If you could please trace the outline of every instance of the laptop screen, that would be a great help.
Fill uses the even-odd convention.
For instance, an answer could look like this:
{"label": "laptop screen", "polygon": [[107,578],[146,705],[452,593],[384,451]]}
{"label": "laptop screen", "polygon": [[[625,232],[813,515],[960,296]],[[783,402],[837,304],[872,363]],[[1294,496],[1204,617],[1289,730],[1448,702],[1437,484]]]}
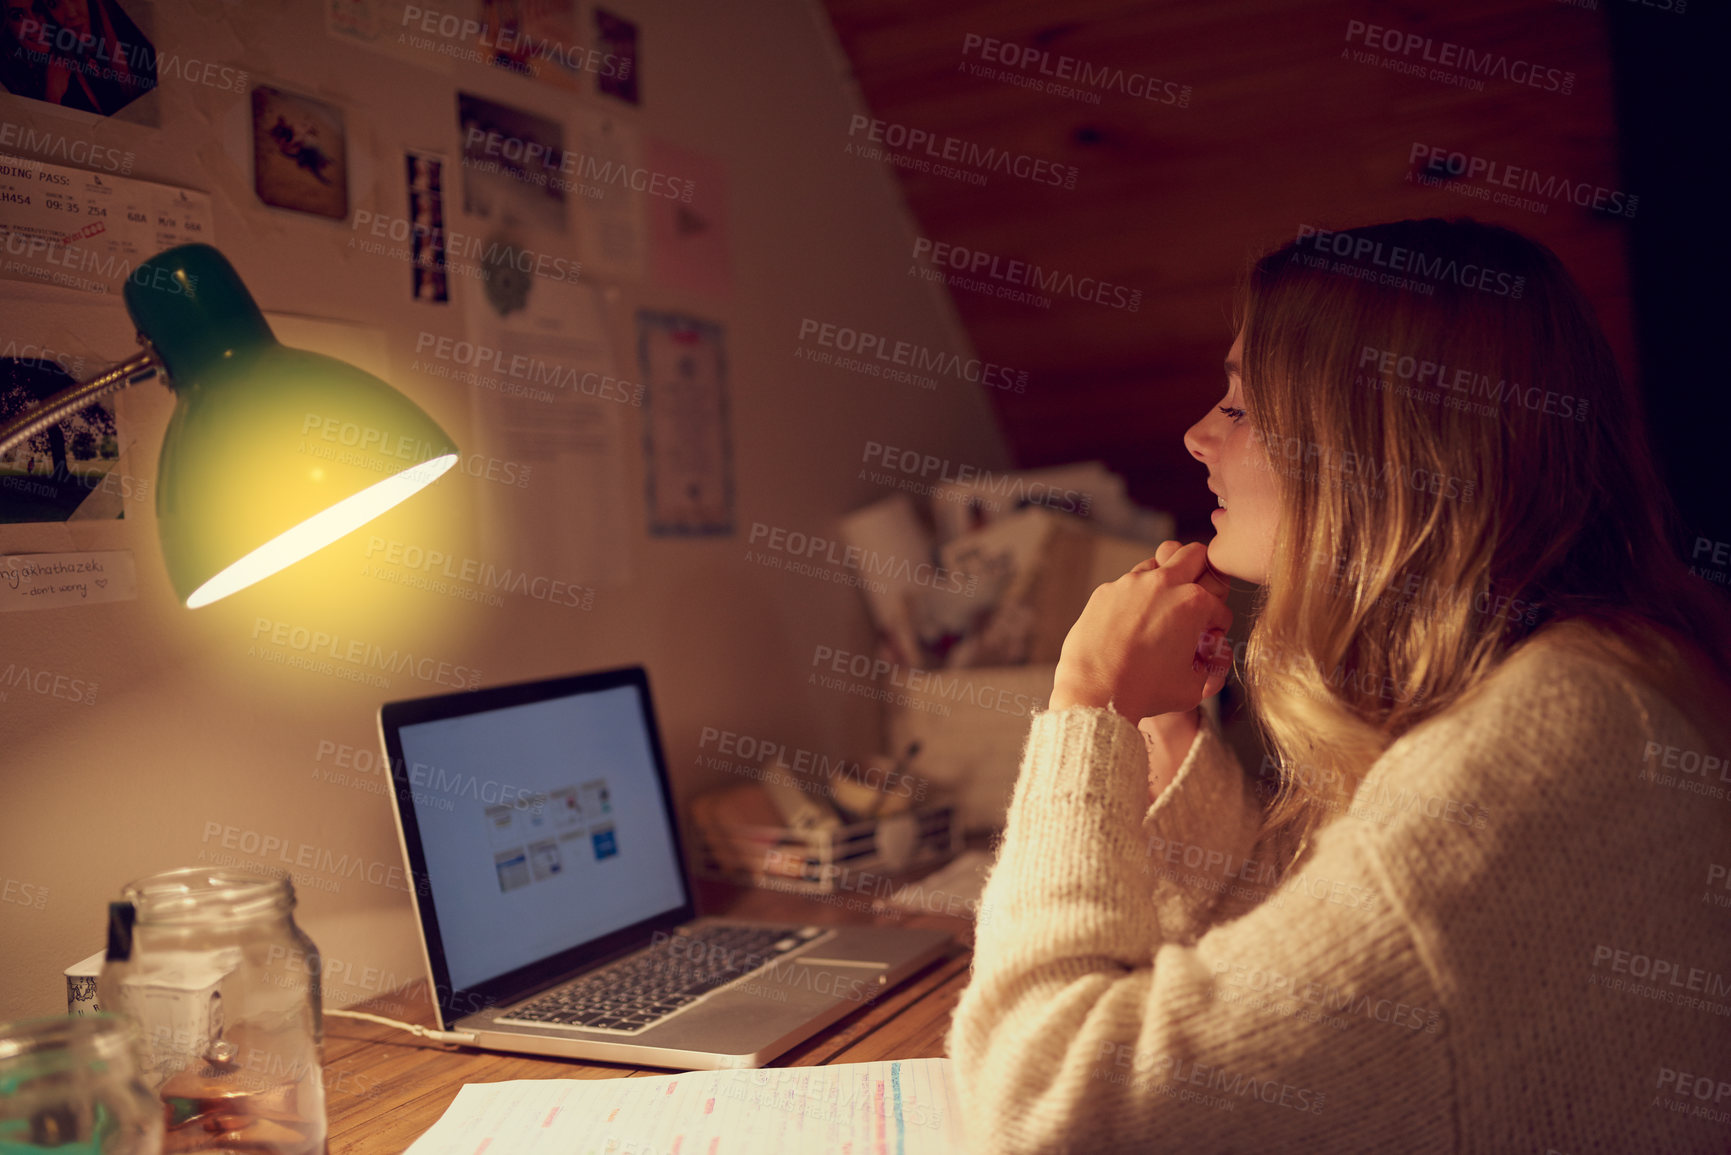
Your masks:
{"label": "laptop screen", "polygon": [[446,704],[447,715],[414,719],[391,715],[421,703],[394,704],[385,708],[387,739],[398,780],[405,835],[415,830],[426,877],[423,900],[436,912],[429,949],[443,954],[449,991],[471,990],[687,904],[677,836],[670,818],[641,671],[638,678],[596,686],[592,678],[561,679],[568,692],[513,704],[499,703],[536,687],[507,687],[429,700]]}

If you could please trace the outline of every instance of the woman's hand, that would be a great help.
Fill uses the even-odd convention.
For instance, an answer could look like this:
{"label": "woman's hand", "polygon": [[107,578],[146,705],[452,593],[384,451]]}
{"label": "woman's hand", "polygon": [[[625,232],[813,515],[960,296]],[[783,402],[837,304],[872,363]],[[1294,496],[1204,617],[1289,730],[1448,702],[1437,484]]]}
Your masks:
{"label": "woman's hand", "polygon": [[1230,665],[1230,651],[1218,646],[1234,616],[1225,605],[1226,585],[1206,564],[1206,547],[1199,542],[1181,546],[1168,540],[1148,559],[1115,581],[1099,586],[1063,643],[1049,708],[1055,710],[1077,705],[1111,707],[1134,724],[1144,718],[1194,709],[1206,696],[1220,689]]}

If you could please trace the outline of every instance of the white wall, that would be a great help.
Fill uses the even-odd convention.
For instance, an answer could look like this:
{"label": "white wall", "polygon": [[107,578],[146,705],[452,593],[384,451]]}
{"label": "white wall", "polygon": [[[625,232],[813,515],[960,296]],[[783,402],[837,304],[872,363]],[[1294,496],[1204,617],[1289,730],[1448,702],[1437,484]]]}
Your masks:
{"label": "white wall", "polygon": [[[746,562],[747,532],[754,521],[819,533],[885,491],[857,478],[865,441],[897,442],[987,469],[1008,464],[987,400],[978,387],[947,378],[930,391],[793,360],[799,320],[811,316],[967,354],[947,300],[907,272],[913,229],[888,174],[843,152],[857,99],[821,14],[788,0],[717,4],[637,0],[618,6],[641,25],[643,107],[621,113],[649,134],[724,158],[729,176],[734,288],[726,299],[670,292],[649,283],[620,283],[608,316],[616,359],[627,377],[637,377],[632,315],[640,304],[725,322],[737,493],[735,536],[691,541],[647,536],[639,411],[621,408],[624,470],[619,478],[633,579],[626,588],[601,587],[589,612],[513,596],[495,608],[358,577],[366,530],[317,561],[198,612],[178,608],[165,581],[150,508],[133,508],[125,520],[76,526],[0,527],[0,552],[126,548],[137,557],[137,600],[0,615],[0,668],[47,670],[96,684],[94,704],[72,703],[19,686],[0,687],[0,873],[11,897],[0,905],[0,1020],[63,1010],[61,969],[102,945],[105,904],[125,881],[221,850],[212,823],[389,866],[401,859],[386,797],[317,778],[321,742],[375,750],[378,703],[446,688],[398,674],[387,691],[247,656],[258,619],[289,621],[479,669],[484,685],[642,661],[649,669],[681,803],[719,777],[695,766],[700,728],[713,725],[854,756],[877,746],[880,716],[872,702],[805,684],[815,644],[868,649],[869,630],[858,591]],[[460,302],[441,312],[409,301],[406,268],[350,249],[351,226],[264,207],[252,194],[244,95],[165,79],[159,92],[160,129],[104,122],[0,95],[5,121],[87,136],[138,153],[132,175],[210,191],[215,205],[216,239],[266,310],[351,321],[383,330],[385,374],[463,441],[471,433],[467,387],[411,371],[415,335],[427,328],[464,336]],[[348,116],[352,209],[402,212],[401,149],[415,146],[458,156],[454,85],[557,117],[579,104],[622,109],[592,92],[572,97],[480,65],[441,74],[327,37],[318,0],[268,4],[159,3],[153,24],[158,47],[247,69],[255,78],[342,104]],[[406,893],[350,876],[301,891],[300,921],[329,957],[409,978],[419,976]],[[456,475],[388,517],[379,533],[477,553],[502,499],[486,482]],[[43,305],[100,305],[111,313],[94,345],[124,354],[126,327],[119,300],[0,285],[7,326],[42,322]],[[123,416],[139,439],[126,468],[148,479],[171,398],[155,384],[131,391]],[[505,495],[518,520],[553,535],[592,495],[534,485]]]}

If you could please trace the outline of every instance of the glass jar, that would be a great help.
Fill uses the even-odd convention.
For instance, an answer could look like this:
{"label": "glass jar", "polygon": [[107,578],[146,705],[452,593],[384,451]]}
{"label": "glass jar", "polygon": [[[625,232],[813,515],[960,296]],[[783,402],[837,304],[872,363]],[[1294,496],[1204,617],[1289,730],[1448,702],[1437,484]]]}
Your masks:
{"label": "glass jar", "polygon": [[62,1155],[159,1155],[163,1147],[164,1123],[162,1104],[143,1083],[135,1067],[135,1034],[129,1021],[107,1013],[73,1018],[65,1016],[0,1023],[0,1152],[56,1151]]}
{"label": "glass jar", "polygon": [[124,888],[125,901],[111,904],[108,954],[98,984],[102,1006],[130,1016],[139,1030],[143,1080],[165,1103],[168,1151],[235,1151],[255,1155],[319,1155],[326,1150],[326,1120],[322,1074],[322,1025],[319,954],[293,920],[294,894],[290,880],[236,869],[189,868],[146,877]]}

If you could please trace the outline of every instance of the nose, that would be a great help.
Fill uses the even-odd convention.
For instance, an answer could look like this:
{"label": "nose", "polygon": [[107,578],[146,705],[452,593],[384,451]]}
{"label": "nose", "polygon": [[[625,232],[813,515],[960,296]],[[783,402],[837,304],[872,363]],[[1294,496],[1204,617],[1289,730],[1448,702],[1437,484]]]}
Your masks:
{"label": "nose", "polygon": [[1199,461],[1207,462],[1212,459],[1217,439],[1208,429],[1210,414],[1203,417],[1186,430],[1183,439],[1186,449]]}

